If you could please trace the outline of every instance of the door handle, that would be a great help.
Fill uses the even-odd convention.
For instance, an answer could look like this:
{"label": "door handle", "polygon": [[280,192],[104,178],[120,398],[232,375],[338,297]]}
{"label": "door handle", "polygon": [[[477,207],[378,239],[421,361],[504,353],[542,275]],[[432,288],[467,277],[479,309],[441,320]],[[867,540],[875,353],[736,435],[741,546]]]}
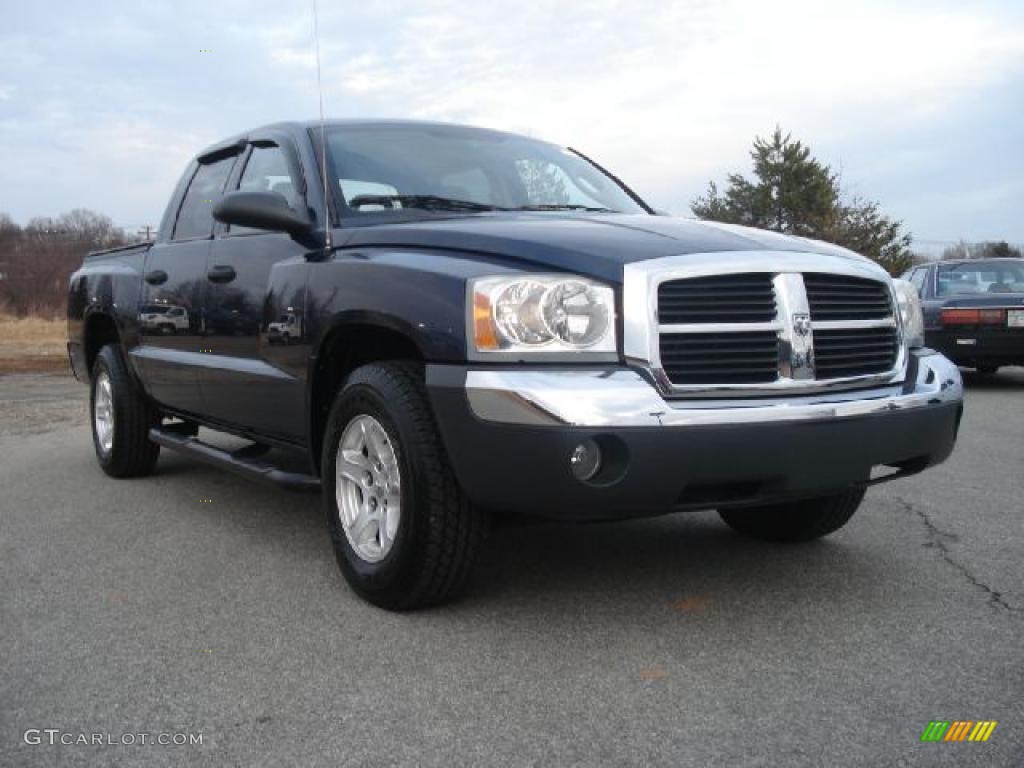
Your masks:
{"label": "door handle", "polygon": [[236,275],[234,268],[228,265],[215,265],[208,270],[208,278],[211,282],[218,283],[226,283],[235,279]]}
{"label": "door handle", "polygon": [[146,273],[144,277],[146,282],[152,285],[160,285],[167,281],[168,275],[164,270],[153,270]]}

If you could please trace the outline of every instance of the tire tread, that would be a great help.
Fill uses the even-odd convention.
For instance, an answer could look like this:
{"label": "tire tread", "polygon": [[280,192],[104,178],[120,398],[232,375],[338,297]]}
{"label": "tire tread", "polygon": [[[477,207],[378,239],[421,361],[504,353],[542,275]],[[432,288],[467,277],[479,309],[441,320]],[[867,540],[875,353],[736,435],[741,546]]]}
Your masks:
{"label": "tire tread", "polygon": [[[148,439],[149,429],[159,421],[159,413],[142,391],[128,369],[120,344],[108,344],[101,349],[94,364],[91,381],[94,382],[101,368],[105,368],[110,378],[114,397],[114,410],[115,428],[113,448],[109,457],[101,457],[97,444],[97,456],[104,473],[117,478],[141,477],[150,474],[156,465],[161,447]],[[94,395],[93,391],[90,398],[90,417]]]}

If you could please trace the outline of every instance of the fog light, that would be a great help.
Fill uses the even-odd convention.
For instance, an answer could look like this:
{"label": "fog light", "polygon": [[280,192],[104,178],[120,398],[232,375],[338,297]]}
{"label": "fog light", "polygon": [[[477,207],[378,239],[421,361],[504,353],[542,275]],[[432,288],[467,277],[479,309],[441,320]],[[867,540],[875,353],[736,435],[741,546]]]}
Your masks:
{"label": "fog light", "polygon": [[570,456],[570,466],[574,475],[578,480],[585,481],[592,479],[598,472],[601,466],[601,451],[596,441],[592,440],[586,440],[574,448]]}

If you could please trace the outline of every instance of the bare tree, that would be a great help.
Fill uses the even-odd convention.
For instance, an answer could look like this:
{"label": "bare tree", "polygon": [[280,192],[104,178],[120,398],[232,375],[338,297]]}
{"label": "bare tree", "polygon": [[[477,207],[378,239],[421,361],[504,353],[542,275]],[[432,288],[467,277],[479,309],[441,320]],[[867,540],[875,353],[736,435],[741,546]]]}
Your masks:
{"label": "bare tree", "polygon": [[982,259],[1000,257],[1014,257],[1019,258],[1023,255],[1021,248],[1012,246],[1006,241],[990,241],[971,243],[962,240],[955,245],[946,248],[942,254],[942,260],[959,259]]}
{"label": "bare tree", "polygon": [[54,218],[40,217],[32,219],[24,228],[20,227],[5,214],[0,214],[0,305],[19,315],[32,313],[51,315],[59,313],[65,302],[69,276],[81,264],[82,256],[90,251],[131,243],[131,239],[106,216],[86,209],[76,209]]}

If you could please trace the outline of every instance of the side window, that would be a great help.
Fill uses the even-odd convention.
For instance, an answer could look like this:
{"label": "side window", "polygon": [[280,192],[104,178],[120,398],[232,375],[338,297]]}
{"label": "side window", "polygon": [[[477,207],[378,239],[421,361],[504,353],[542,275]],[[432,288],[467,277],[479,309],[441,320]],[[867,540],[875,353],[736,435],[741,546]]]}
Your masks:
{"label": "side window", "polygon": [[923,297],[925,292],[926,280],[929,271],[927,267],[919,267],[912,272],[910,276],[910,281],[917,289],[919,295]]}
{"label": "side window", "polygon": [[[283,195],[292,206],[296,203],[296,191],[284,151],[279,146],[254,146],[241,176],[238,191],[254,191],[273,192]],[[230,226],[229,231],[233,234],[262,232],[266,230],[238,226]]]}
{"label": "side window", "polygon": [[179,211],[172,238],[176,240],[211,236],[213,227],[212,208],[222,195],[225,184],[236,158],[232,156],[212,163],[200,165],[189,186]]}

